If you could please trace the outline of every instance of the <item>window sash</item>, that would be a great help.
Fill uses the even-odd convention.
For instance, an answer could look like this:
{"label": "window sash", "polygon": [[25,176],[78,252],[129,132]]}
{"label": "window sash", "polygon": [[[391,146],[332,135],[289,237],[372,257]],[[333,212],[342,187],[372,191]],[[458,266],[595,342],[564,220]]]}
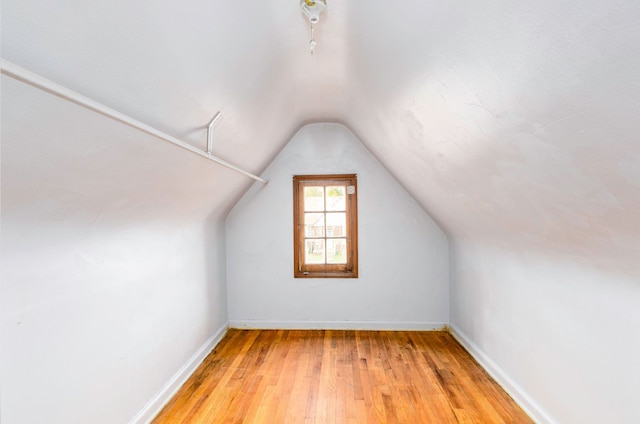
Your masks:
{"label": "window sash", "polygon": [[[312,175],[294,176],[294,277],[299,278],[357,278],[357,181],[355,173],[345,175]],[[304,192],[307,187],[323,187],[323,210],[319,210],[314,206],[306,211]],[[345,263],[332,263],[327,257],[329,240],[345,240],[346,248],[343,254],[346,258]],[[307,245],[308,240],[322,241],[324,258],[323,263],[306,263]],[[323,226],[323,235],[307,234],[305,219],[305,214],[322,214]],[[327,216],[332,214],[345,214],[344,233],[338,235],[328,234]],[[344,200],[344,210],[335,208],[342,208],[342,199],[335,200],[340,204],[328,206],[327,201],[328,197],[326,187],[341,186],[345,187]],[[353,193],[349,194],[347,187],[354,187]],[[335,259],[338,255],[334,255],[334,260],[342,262],[341,258]],[[316,255],[316,259],[320,260],[320,255]]]}

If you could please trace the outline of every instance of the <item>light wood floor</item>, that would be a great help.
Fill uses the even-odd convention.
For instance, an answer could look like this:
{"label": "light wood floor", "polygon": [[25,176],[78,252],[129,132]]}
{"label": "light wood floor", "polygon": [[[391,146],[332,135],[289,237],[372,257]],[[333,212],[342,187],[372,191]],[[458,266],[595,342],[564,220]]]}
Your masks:
{"label": "light wood floor", "polygon": [[154,423],[436,423],[533,423],[511,399],[447,332],[319,331],[286,331],[230,330],[224,338],[156,419]]}

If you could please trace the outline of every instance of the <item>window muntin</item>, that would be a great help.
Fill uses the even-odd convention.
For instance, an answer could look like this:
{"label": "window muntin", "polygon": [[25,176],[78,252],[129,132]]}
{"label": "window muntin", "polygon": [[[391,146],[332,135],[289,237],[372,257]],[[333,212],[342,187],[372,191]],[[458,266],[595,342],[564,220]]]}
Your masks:
{"label": "window muntin", "polygon": [[356,176],[352,174],[346,175],[311,175],[294,177],[294,277],[330,277],[357,278],[357,201]]}

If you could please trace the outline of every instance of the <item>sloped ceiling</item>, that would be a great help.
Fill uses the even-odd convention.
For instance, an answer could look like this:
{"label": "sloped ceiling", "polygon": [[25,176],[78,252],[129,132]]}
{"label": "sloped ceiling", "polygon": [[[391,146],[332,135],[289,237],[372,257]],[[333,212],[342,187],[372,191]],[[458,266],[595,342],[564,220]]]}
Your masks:
{"label": "sloped ceiling", "polygon": [[205,125],[219,109],[224,113],[215,133],[215,154],[257,173],[264,169],[300,126],[309,122],[335,121],[345,123],[453,238],[477,240],[517,249],[524,248],[566,254],[622,272],[640,275],[637,259],[640,248],[640,22],[640,2],[629,0],[604,2],[600,0],[523,2],[328,0],[328,10],[316,31],[318,46],[313,56],[308,52],[309,29],[296,0],[245,1],[219,0],[81,2],[76,0],[49,2],[27,0],[2,3],[2,57],[195,145],[204,147]]}

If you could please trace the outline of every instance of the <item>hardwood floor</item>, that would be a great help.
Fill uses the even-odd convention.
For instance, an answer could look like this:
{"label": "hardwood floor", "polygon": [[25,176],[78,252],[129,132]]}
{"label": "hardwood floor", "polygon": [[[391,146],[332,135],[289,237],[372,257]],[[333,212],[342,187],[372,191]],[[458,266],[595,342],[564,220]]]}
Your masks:
{"label": "hardwood floor", "polygon": [[229,330],[225,337],[158,416],[153,423],[433,423],[529,423],[533,422],[447,332],[304,330]]}

